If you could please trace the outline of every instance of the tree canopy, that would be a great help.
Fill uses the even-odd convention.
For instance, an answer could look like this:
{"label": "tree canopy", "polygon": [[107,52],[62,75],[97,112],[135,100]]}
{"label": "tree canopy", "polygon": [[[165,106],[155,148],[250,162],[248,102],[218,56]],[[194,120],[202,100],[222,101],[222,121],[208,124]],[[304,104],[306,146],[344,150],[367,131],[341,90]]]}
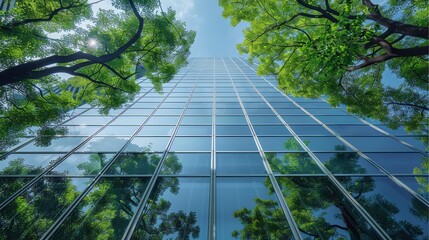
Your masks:
{"label": "tree canopy", "polygon": [[[22,131],[30,126],[43,126],[48,123],[54,124],[61,120],[65,112],[85,102],[100,108],[102,113],[106,113],[112,108],[118,108],[134,97],[139,90],[135,77],[137,65],[144,65],[146,77],[151,80],[157,90],[161,90],[162,83],[167,82],[172,78],[177,69],[185,65],[196,32],[186,30],[184,23],[175,19],[175,12],[171,9],[163,11],[158,0],[113,0],[109,1],[116,10],[93,10],[91,6],[102,1],[78,0],[31,0],[29,1],[16,1],[15,7],[8,11],[0,11],[0,140],[0,146],[4,146],[14,138],[22,135]],[[41,134],[53,135],[58,133],[54,128],[40,128]],[[66,80],[57,74],[67,74],[72,77]],[[70,87],[79,89],[76,95],[71,93]]]}
{"label": "tree canopy", "polygon": [[385,5],[378,5],[372,0],[317,0],[269,1],[252,0],[240,1],[220,0],[224,17],[229,17],[233,26],[242,21],[251,23],[244,31],[245,39],[238,47],[239,52],[248,54],[251,61],[257,59],[259,64],[257,70],[259,74],[275,74],[280,88],[288,94],[313,98],[325,96],[331,105],[346,104],[349,111],[386,122],[392,127],[404,125],[407,130],[427,135],[428,107],[429,103],[428,92],[428,40],[429,36],[428,25],[428,2],[420,0],[406,1],[389,0]]}

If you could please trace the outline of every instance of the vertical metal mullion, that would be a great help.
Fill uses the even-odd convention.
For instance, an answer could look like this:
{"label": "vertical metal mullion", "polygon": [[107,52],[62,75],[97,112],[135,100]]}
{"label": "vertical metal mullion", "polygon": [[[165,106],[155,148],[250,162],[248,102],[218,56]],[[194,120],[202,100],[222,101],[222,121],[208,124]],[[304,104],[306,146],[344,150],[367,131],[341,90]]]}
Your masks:
{"label": "vertical metal mullion", "polygon": [[[309,154],[322,171],[324,172],[334,185],[343,195],[355,208],[360,214],[367,222],[376,232],[380,238],[385,239],[391,239],[389,235],[384,231],[372,217],[371,215],[367,213],[365,209],[355,200],[328,169],[324,165],[317,157],[300,138],[290,127],[288,123],[286,123],[280,115],[265,98],[260,93],[252,83],[254,88],[277,116],[278,118],[291,133],[297,141]],[[286,95],[280,91],[262,76],[263,79],[278,91],[283,94],[286,98],[292,102],[290,98]],[[255,70],[252,68],[242,61],[246,65],[250,68]],[[304,109],[301,107],[302,110],[306,110]],[[251,81],[248,79],[249,83]]]}
{"label": "vertical metal mullion", "polygon": [[[62,156],[49,166],[42,172],[40,174],[33,178],[19,190],[17,191],[7,199],[0,204],[0,212],[5,207],[17,197],[22,194],[30,188],[41,179],[50,171],[61,163],[78,149],[92,139],[96,135],[100,132],[109,124],[115,120],[120,116],[127,110],[136,102],[145,96],[147,93],[142,96],[142,97],[138,98],[135,102],[123,110],[123,111],[106,123],[99,129],[89,136],[66,154]],[[81,115],[83,113],[93,108],[90,108],[73,117],[74,118]],[[66,121],[56,126],[59,126],[64,123],[72,119],[72,117]],[[26,145],[33,141],[34,139],[24,144]],[[18,147],[21,148],[22,146]]]}
{"label": "vertical metal mullion", "polygon": [[213,57],[213,86],[212,109],[212,136],[211,157],[210,180],[210,197],[209,220],[209,240],[216,240],[216,59],[217,58]]}
{"label": "vertical metal mullion", "polygon": [[[159,178],[159,174],[164,162],[167,157],[173,142],[176,136],[177,132],[190,101],[197,85],[198,77],[197,77],[192,90],[185,105],[176,125],[171,136],[169,140],[166,148],[162,156],[160,161],[157,166],[153,175],[146,188],[142,198],[139,203],[139,204],[135,213],[131,219],[123,235],[122,240],[127,240],[131,239],[139,221],[144,210],[145,205],[147,202],[158,178]],[[178,84],[176,84],[175,88],[172,89],[172,91],[176,88]],[[186,73],[182,78],[186,76]],[[168,97],[167,95],[165,99]]]}
{"label": "vertical metal mullion", "polygon": [[[49,239],[55,232],[65,220],[78,205],[87,195],[98,182],[110,166],[114,163],[116,159],[130,143],[134,138],[138,134],[145,124],[157,110],[169,95],[174,88],[174,86],[170,91],[157,106],[148,117],[132,135],[124,145],[115,155],[103,168],[97,175],[93,180],[85,189],[64,211],[56,220],[51,226],[43,235],[40,239]],[[139,101],[137,100],[114,118],[103,126],[102,128],[95,132],[92,136],[97,134],[118,117],[124,112]],[[147,91],[143,96],[139,98],[139,100],[143,98],[146,94],[151,91]],[[177,82],[175,86],[179,84],[182,79]],[[81,143],[76,149],[83,145]]]}
{"label": "vertical metal mullion", "polygon": [[[224,59],[222,58],[224,64],[233,87],[234,91],[239,102],[247,123],[250,129],[253,138],[256,144],[259,153],[263,161],[263,163],[267,171],[268,175],[273,187],[274,191],[287,220],[290,228],[295,239],[302,239],[299,229],[284,198],[281,190],[270,167],[261,145],[257,137],[257,135],[254,129],[240,96],[237,90],[234,82],[231,77],[229,70],[226,64]],[[236,65],[239,70],[241,71],[243,75],[247,78],[247,76],[242,72],[240,68]]]}

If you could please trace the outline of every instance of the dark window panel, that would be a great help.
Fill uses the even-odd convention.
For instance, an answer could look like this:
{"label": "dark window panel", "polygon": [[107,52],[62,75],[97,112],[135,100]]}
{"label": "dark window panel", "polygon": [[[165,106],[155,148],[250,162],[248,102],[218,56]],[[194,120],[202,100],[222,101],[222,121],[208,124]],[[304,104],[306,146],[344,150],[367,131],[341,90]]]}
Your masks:
{"label": "dark window panel", "polygon": [[219,151],[256,151],[258,150],[254,141],[253,137],[216,137],[216,150]]}

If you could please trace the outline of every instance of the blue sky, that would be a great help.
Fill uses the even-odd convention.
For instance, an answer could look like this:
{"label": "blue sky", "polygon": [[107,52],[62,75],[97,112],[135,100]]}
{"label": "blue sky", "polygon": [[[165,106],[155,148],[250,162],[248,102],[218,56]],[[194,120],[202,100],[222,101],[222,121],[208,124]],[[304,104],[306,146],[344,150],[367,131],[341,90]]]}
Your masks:
{"label": "blue sky", "polygon": [[243,38],[242,31],[246,24],[240,24],[236,27],[232,27],[229,20],[221,16],[222,8],[218,6],[218,0],[161,0],[163,7],[171,6],[176,12],[176,17],[182,21],[186,22],[187,28],[196,31],[197,35],[194,43],[191,49],[191,57],[201,57],[224,56],[228,57],[239,56],[236,46],[238,43],[242,42]]}

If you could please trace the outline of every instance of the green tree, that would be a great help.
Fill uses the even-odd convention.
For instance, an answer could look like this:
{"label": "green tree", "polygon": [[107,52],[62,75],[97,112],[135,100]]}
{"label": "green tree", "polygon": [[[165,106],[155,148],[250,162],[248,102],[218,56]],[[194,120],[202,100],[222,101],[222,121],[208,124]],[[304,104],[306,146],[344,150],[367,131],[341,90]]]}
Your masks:
{"label": "green tree", "polygon": [[[18,0],[14,8],[9,11],[0,10],[0,102],[0,146],[4,147],[23,134],[23,130],[31,126],[44,126],[48,123],[55,124],[61,121],[66,111],[84,102],[101,108],[100,112],[105,113],[112,108],[118,108],[134,97],[139,90],[135,77],[136,65],[143,65],[146,70],[145,74],[152,82],[158,91],[162,89],[162,83],[168,82],[179,68],[185,65],[189,50],[195,36],[195,32],[186,30],[184,23],[175,19],[175,12],[170,9],[161,12],[158,0],[112,0],[111,3],[116,10],[99,10],[96,15],[90,6],[101,1],[75,0],[32,0],[28,1]],[[41,130],[47,137],[63,132],[47,127]],[[59,77],[62,72],[69,75],[71,79],[65,80]],[[72,94],[69,87],[79,88],[78,94]]]}
{"label": "green tree", "polygon": [[[429,103],[428,92],[428,37],[428,2],[423,0],[405,1],[390,0],[387,4],[380,6],[368,0],[317,0],[269,1],[251,0],[242,1],[220,0],[220,5],[224,8],[223,17],[230,17],[232,25],[236,25],[243,20],[251,25],[244,30],[245,40],[238,46],[239,52],[249,54],[250,60],[258,59],[259,65],[257,70],[258,74],[274,74],[277,78],[280,88],[288,94],[313,98],[325,96],[331,105],[346,104],[349,111],[386,122],[392,127],[405,126],[407,130],[427,135],[428,107]],[[384,71],[390,71],[396,76],[399,87],[393,87],[381,82]]]}

